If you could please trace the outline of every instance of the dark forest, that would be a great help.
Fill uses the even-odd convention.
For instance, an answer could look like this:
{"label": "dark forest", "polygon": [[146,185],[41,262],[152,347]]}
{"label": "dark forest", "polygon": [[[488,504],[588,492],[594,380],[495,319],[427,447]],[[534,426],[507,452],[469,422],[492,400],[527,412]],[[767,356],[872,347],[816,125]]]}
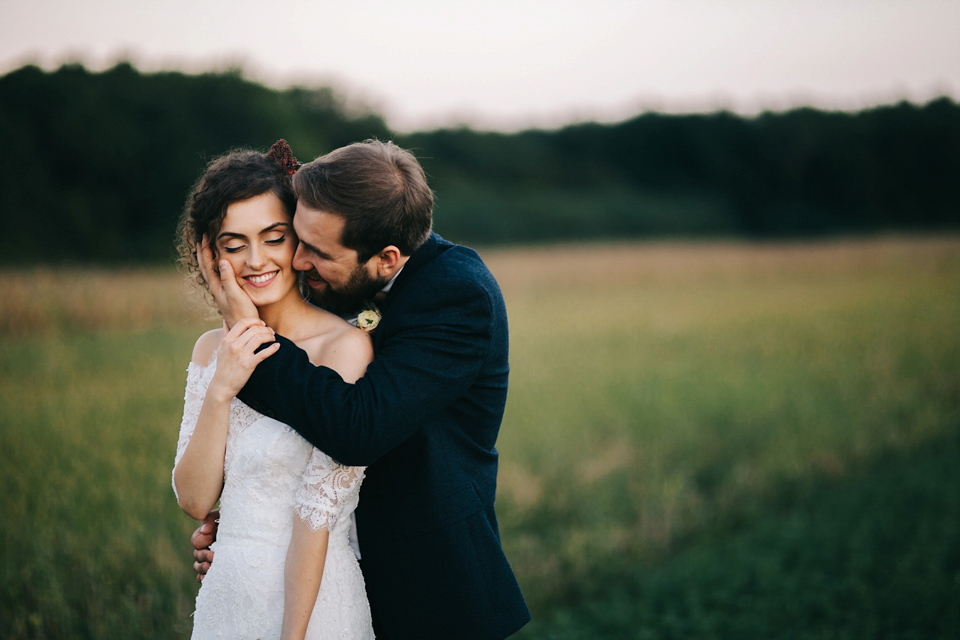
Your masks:
{"label": "dark forest", "polygon": [[103,72],[92,72],[74,63],[50,72],[29,65],[0,77],[0,208],[6,232],[0,236],[2,263],[162,263],[171,260],[174,228],[186,194],[208,161],[236,146],[266,149],[276,138],[286,138],[302,162],[340,146],[368,138],[391,139],[418,155],[436,194],[435,229],[450,240],[484,245],[538,243],[562,240],[673,237],[739,237],[766,239],[958,229],[960,221],[960,105],[945,97],[920,106],[904,102],[853,113],[803,109],[745,117],[726,112],[692,115],[646,113],[617,124],[581,123],[558,129],[502,133],[452,129],[400,134],[391,131],[384,117],[371,110],[348,107],[334,89],[296,87],[277,91],[245,79],[241,71],[189,75],[180,72],[142,73],[125,62]]}

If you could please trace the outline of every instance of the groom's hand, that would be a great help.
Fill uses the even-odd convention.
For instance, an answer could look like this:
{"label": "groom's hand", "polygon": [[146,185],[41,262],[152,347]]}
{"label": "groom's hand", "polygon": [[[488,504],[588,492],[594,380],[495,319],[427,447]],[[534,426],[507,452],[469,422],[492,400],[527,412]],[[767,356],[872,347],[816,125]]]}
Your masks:
{"label": "groom's hand", "polygon": [[258,318],[258,311],[248,296],[239,286],[229,263],[225,259],[219,262],[218,269],[214,268],[213,254],[209,244],[209,238],[205,233],[197,248],[197,257],[200,270],[229,330],[242,318]]}
{"label": "groom's hand", "polygon": [[193,565],[194,569],[197,573],[197,581],[201,583],[213,560],[214,553],[209,548],[216,539],[219,515],[219,509],[210,512],[191,536],[191,543],[194,548],[193,554],[195,561]]}

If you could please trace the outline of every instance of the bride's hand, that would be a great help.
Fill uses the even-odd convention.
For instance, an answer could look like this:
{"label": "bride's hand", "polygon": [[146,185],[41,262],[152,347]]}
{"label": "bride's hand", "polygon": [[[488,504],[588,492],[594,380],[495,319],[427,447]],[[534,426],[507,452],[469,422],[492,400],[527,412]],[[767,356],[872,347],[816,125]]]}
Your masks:
{"label": "bride's hand", "polygon": [[208,235],[204,234],[201,241],[197,246],[197,256],[199,268],[208,288],[224,319],[228,328],[234,327],[241,318],[258,318],[258,311],[249,297],[239,286],[229,262],[221,260],[219,266],[215,269],[212,250],[210,247]]}
{"label": "bride's hand", "polygon": [[[217,367],[206,394],[213,394],[217,399],[227,402],[239,393],[258,364],[277,351],[280,345],[274,341],[276,334],[259,319],[245,318],[238,321],[235,326],[224,335],[218,350]],[[273,342],[258,352],[260,346]]]}

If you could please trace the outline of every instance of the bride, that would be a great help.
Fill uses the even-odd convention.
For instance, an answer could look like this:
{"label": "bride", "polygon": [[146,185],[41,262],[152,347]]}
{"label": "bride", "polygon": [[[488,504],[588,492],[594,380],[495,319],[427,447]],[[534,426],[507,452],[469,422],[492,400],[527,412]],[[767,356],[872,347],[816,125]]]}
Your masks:
{"label": "bride", "polygon": [[173,473],[173,486],[180,508],[199,521],[220,501],[219,533],[213,549],[217,559],[203,581],[196,602],[192,638],[277,639],[373,638],[371,619],[360,568],[348,540],[351,515],[356,506],[364,468],[343,466],[312,446],[284,424],[258,413],[235,398],[256,365],[277,350],[273,332],[286,336],[307,352],[314,364],[328,366],[351,384],[362,376],[373,355],[369,336],[336,316],[310,305],[301,294],[292,261],[297,242],[291,223],[296,204],[290,179],[298,164],[282,139],[266,154],[239,150],[212,161],[191,194],[179,223],[180,259],[201,284],[206,285],[197,267],[197,249],[209,243],[216,259],[229,261],[238,283],[257,306],[261,320],[245,319],[227,331],[218,328],[198,338],[188,367],[184,410]]}

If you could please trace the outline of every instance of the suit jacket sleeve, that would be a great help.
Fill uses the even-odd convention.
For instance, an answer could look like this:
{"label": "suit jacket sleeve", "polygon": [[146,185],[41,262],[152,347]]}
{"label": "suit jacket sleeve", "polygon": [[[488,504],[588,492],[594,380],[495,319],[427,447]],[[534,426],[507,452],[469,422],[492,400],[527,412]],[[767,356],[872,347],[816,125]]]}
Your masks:
{"label": "suit jacket sleeve", "polygon": [[250,406],[291,426],[312,444],[344,465],[367,466],[403,441],[464,394],[477,377],[489,352],[494,322],[506,322],[506,318],[495,318],[489,294],[477,283],[459,281],[453,286],[433,286],[402,307],[394,302],[380,324],[375,358],[357,384],[347,384],[332,369],[311,365],[305,353],[287,339],[277,336],[282,348],[258,366],[239,397]]}

